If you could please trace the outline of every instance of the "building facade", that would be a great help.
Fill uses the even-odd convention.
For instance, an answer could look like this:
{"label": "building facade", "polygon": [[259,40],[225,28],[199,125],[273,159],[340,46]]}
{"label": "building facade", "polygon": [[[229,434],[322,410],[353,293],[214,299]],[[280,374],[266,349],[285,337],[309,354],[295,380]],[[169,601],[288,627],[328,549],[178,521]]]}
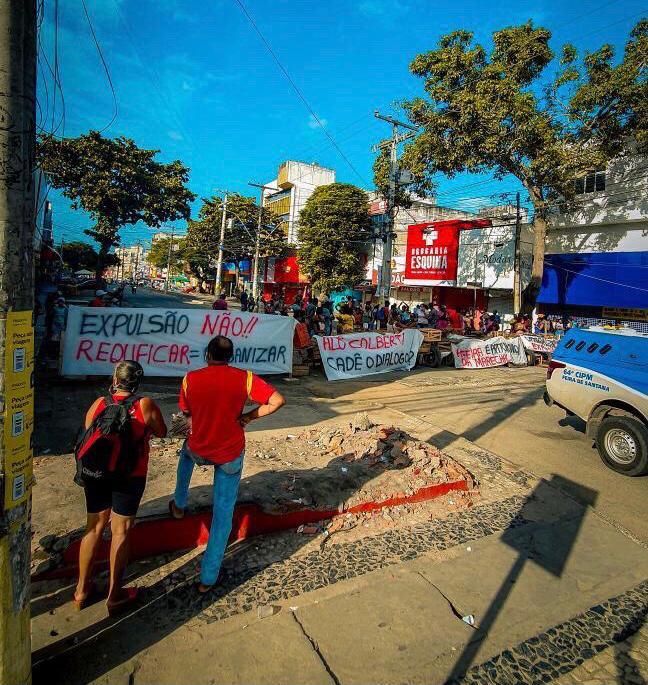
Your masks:
{"label": "building facade", "polygon": [[120,261],[119,265],[108,267],[104,274],[106,278],[124,280],[140,279],[149,277],[150,273],[150,266],[146,261],[146,251],[140,244],[128,247],[117,247],[114,252]]}
{"label": "building facade", "polygon": [[[513,295],[516,223],[517,215],[515,206],[501,205],[485,208],[477,214],[437,205],[433,198],[414,198],[411,209],[398,209],[395,219],[395,235],[392,264],[390,301],[399,303],[433,302],[462,309],[475,307],[495,309],[504,314],[513,313]],[[520,226],[521,268],[523,285],[529,282],[531,268],[532,234],[526,209],[520,209]],[[370,206],[379,234],[381,225],[386,219],[384,201],[373,195]],[[371,258],[371,278],[374,285],[379,282],[383,247],[382,242],[377,242],[376,255]],[[412,270],[411,258],[428,257],[430,269]]]}
{"label": "building facade", "polygon": [[614,160],[603,169],[591,173],[577,181],[575,200],[569,204],[553,207],[550,215],[542,286],[538,301],[539,309],[543,312],[570,316],[585,323],[620,320],[641,331],[648,332],[648,157],[630,153]]}
{"label": "building facade", "polygon": [[279,166],[277,177],[264,185],[271,187],[262,191],[262,200],[264,205],[275,212],[284,222],[289,244],[298,245],[298,234],[299,216],[308,199],[318,186],[335,183],[335,171],[318,165],[289,160]]}
{"label": "building facade", "polygon": [[[277,177],[264,185],[271,187],[262,190],[262,201],[265,206],[273,210],[280,218],[289,243],[298,249],[298,233],[300,213],[309,198],[317,187],[335,183],[335,171],[318,165],[289,160],[279,166]],[[262,281],[261,291],[265,299],[282,297],[287,303],[292,303],[297,295],[303,296],[307,293],[309,285],[308,280],[300,271],[297,256],[296,254],[283,258],[266,258],[259,270]]]}

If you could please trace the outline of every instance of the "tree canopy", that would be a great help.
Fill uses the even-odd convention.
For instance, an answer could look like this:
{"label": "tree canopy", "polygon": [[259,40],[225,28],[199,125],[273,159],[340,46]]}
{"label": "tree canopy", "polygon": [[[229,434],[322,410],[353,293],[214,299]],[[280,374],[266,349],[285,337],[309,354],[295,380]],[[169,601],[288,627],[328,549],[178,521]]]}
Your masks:
{"label": "tree canopy", "polygon": [[103,267],[110,248],[119,244],[119,231],[121,227],[141,221],[153,228],[165,222],[190,217],[190,204],[196,197],[187,188],[188,170],[179,160],[165,164],[155,159],[159,151],[139,148],[131,138],[119,137],[114,139],[106,138],[95,130],[75,138],[58,139],[48,134],[39,139],[37,151],[40,166],[49,176],[52,186],[63,191],[74,209],[81,208],[88,212],[95,222],[95,226],[84,231],[99,243],[98,276]]}
{"label": "tree canopy", "polygon": [[368,211],[368,197],[364,191],[350,184],[336,183],[317,187],[300,213],[299,236],[300,243],[299,254],[300,264],[309,276],[314,289],[329,292],[348,287],[353,287],[364,278],[365,268],[361,259],[362,248],[371,238],[371,221]]}
{"label": "tree canopy", "polygon": [[[172,272],[182,271],[186,258],[186,239],[182,238],[174,238],[171,245],[171,237],[164,237],[152,243],[151,247],[146,256],[146,261],[153,266],[160,269],[165,269],[169,263]],[[172,248],[169,254],[170,245]]]}
{"label": "tree canopy", "polygon": [[[81,241],[73,241],[63,244],[61,254],[64,263],[74,272],[84,269],[94,271],[98,262],[98,254],[94,247],[88,243]],[[109,254],[106,257],[104,266],[109,266],[118,264],[119,260],[115,254]]]}
{"label": "tree canopy", "polygon": [[[433,188],[435,174],[441,173],[451,177],[461,172],[492,173],[498,180],[512,174],[522,183],[534,208],[534,258],[532,280],[527,293],[529,302],[535,301],[542,277],[548,210],[553,204],[574,200],[574,179],[604,165],[612,157],[623,153],[630,139],[634,139],[640,151],[648,149],[648,90],[647,85],[648,21],[642,20],[632,31],[621,59],[616,59],[613,47],[606,45],[580,58],[574,46],[564,45],[557,65],[558,72],[549,82],[543,76],[555,57],[549,45],[551,32],[530,22],[494,32],[491,51],[473,41],[473,33],[458,30],[442,37],[434,50],[417,56],[409,66],[413,74],[423,79],[426,95],[403,103],[411,121],[422,129],[413,142],[405,146],[401,165],[411,170],[417,182],[415,189],[423,193]],[[376,162],[376,185],[385,185],[384,156]]]}
{"label": "tree canopy", "polygon": [[[216,274],[216,264],[222,217],[222,199],[217,196],[203,199],[197,220],[188,222],[186,258],[193,273],[204,278],[213,279]],[[224,246],[224,259],[236,261],[252,257],[255,252],[255,246],[259,217],[259,207],[254,198],[236,194],[229,194],[227,206],[227,219],[232,219],[232,223],[226,227]],[[260,238],[260,257],[281,256],[286,253],[288,247],[285,230],[272,211],[265,207],[262,210]]]}

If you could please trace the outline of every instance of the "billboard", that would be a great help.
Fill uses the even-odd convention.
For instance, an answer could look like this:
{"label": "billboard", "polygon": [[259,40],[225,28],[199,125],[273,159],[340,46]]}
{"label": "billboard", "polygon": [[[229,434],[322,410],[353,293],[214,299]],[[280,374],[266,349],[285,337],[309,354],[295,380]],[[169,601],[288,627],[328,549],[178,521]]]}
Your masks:
{"label": "billboard", "polygon": [[454,285],[457,277],[457,268],[460,230],[481,227],[490,226],[490,220],[448,220],[410,225],[408,229],[408,234],[405,267],[405,278],[408,283],[412,281],[429,285]]}

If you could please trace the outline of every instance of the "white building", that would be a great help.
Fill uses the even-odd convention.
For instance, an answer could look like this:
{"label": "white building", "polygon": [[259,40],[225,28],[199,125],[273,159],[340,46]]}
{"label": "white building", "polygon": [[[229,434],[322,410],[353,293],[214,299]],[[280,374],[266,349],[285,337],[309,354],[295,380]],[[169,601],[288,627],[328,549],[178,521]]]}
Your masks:
{"label": "white building", "polygon": [[277,178],[263,184],[273,189],[263,189],[262,194],[262,200],[264,205],[275,212],[285,224],[289,244],[298,244],[298,230],[299,216],[308,199],[318,186],[331,184],[335,182],[335,171],[318,165],[289,160],[279,166]]}
{"label": "white building", "polygon": [[589,322],[620,319],[639,329],[648,331],[648,157],[630,153],[614,160],[604,168],[577,180],[577,197],[572,203],[552,208],[550,215],[542,289],[538,301],[544,312],[566,314]]}
{"label": "white building", "polygon": [[120,265],[109,267],[106,271],[105,277],[123,280],[129,280],[133,278],[144,278],[150,270],[150,268],[146,261],[146,251],[140,244],[128,247],[117,247],[114,252],[120,261]]}

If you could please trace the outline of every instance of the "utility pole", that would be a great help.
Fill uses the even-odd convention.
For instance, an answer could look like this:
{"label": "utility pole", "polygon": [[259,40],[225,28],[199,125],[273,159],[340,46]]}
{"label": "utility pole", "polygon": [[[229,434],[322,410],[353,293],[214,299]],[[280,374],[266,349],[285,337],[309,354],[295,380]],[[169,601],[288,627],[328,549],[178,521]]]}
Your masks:
{"label": "utility pole", "polygon": [[521,297],[522,293],[521,282],[521,222],[520,199],[520,192],[516,193],[516,217],[515,230],[514,253],[514,273],[513,296],[514,302],[513,304],[514,314],[520,313],[521,307]]}
{"label": "utility pole", "polygon": [[35,163],[36,49],[36,0],[0,0],[0,399],[0,455],[2,476],[0,490],[0,683],[11,685],[31,683],[31,655],[29,603],[30,585],[31,497],[33,454],[31,443],[34,409],[33,385],[30,380],[34,369],[33,350],[34,267],[33,256],[35,221],[34,173]]}
{"label": "utility pole", "polygon": [[[389,169],[389,181],[387,203],[387,221],[382,233],[383,244],[381,274],[377,289],[378,297],[382,300],[388,300],[390,295],[391,281],[391,267],[393,247],[396,191],[399,183],[398,172],[397,148],[398,144],[413,137],[418,129],[413,125],[399,121],[387,115],[381,115],[377,110],[374,114],[376,118],[386,121],[392,125],[392,138],[371,148],[375,151],[389,147],[390,152]],[[398,127],[409,129],[411,133],[398,134]]]}
{"label": "utility pole", "polygon": [[220,233],[218,250],[217,269],[215,288],[215,293],[217,296],[220,291],[220,285],[222,274],[222,268],[224,252],[224,245],[226,224],[226,220],[228,197],[228,193],[225,191],[222,207],[222,212]]}
{"label": "utility pole", "polygon": [[165,285],[165,291],[168,292],[169,288],[170,275],[171,267],[171,259],[174,240],[174,231],[172,231],[170,236],[167,259],[167,269]]}
{"label": "utility pole", "polygon": [[258,220],[257,232],[255,240],[255,250],[253,274],[252,291],[253,296],[256,302],[258,294],[258,286],[260,250],[260,235],[262,226],[263,212],[263,196],[264,190],[278,190],[271,186],[249,182],[248,185],[259,188],[261,189]]}
{"label": "utility pole", "polygon": [[138,241],[136,244],[137,249],[136,254],[135,261],[135,265],[132,276],[134,282],[138,281],[137,280],[137,274],[139,263],[139,258],[141,246],[141,241]]}

